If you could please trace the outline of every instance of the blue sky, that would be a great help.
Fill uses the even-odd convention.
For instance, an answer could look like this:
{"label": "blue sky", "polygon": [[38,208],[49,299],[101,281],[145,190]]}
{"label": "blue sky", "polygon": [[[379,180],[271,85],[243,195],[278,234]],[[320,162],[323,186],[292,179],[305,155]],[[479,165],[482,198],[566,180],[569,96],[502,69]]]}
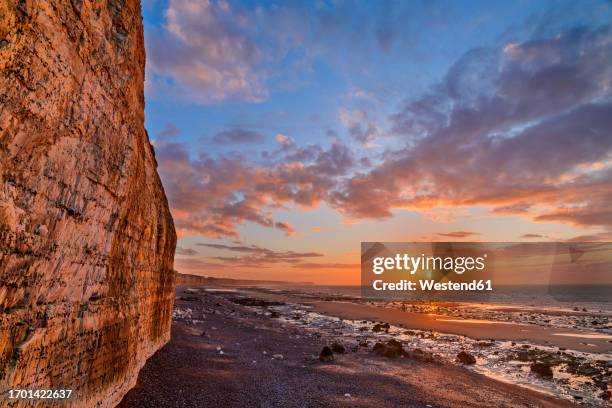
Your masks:
{"label": "blue sky", "polygon": [[[225,2],[145,0],[143,8],[147,53],[146,126],[158,152],[161,174],[180,235],[176,266],[185,272],[240,277],[287,278],[287,269],[296,280],[353,282],[357,275],[359,241],[456,239],[481,240],[552,239],[570,239],[581,235],[601,239],[609,237],[612,219],[604,207],[609,191],[600,187],[607,180],[610,163],[609,125],[605,114],[610,97],[612,3],[604,1],[460,1],[411,1]],[[550,146],[550,160],[540,160],[530,152]],[[572,124],[572,134],[558,128],[565,120]],[[453,176],[454,172],[471,176],[469,184]],[[598,188],[589,200],[577,195]],[[566,150],[572,140],[585,141]],[[204,247],[201,243],[227,247]]]}
{"label": "blue sky", "polygon": [[[276,132],[289,133],[297,140],[325,143],[327,129],[342,133],[344,129],[338,118],[338,109],[367,109],[377,119],[382,120],[405,99],[415,98],[440,82],[454,62],[468,50],[478,47],[498,47],[506,43],[524,41],[536,32],[554,34],[566,27],[604,23],[611,18],[609,5],[599,2],[532,2],[528,1],[508,2],[475,1],[471,2],[406,2],[340,2],[328,1],[313,7],[310,2],[230,2],[230,8],[254,17],[260,8],[268,11],[271,19],[282,19],[284,14],[273,10],[287,8],[292,22],[300,24],[302,40],[293,47],[275,43],[275,37],[285,37],[290,34],[266,30],[266,17],[258,18],[254,28],[244,30],[249,39],[268,54],[260,69],[267,71],[261,83],[268,94],[255,104],[231,93],[221,100],[209,103],[195,103],[179,94],[147,95],[146,124],[154,138],[169,122],[180,124],[183,139],[202,145],[202,137],[210,137],[227,128],[247,128],[259,131],[273,144]],[[168,2],[155,1],[145,4],[143,12],[147,40],[151,32],[164,31]],[[275,29],[299,30],[290,23],[274,22]],[[328,33],[317,32],[324,24],[329,24]],[[385,32],[389,38],[387,48],[382,44]]]}

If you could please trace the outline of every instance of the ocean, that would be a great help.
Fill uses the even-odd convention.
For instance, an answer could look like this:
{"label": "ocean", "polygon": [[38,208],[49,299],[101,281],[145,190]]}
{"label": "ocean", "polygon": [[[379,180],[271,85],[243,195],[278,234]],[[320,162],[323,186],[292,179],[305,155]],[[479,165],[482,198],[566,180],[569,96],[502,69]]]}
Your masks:
{"label": "ocean", "polygon": [[[401,296],[386,299],[390,301],[429,301],[475,303],[516,306],[535,307],[573,310],[575,308],[597,311],[607,311],[612,312],[612,285],[497,285],[492,291],[482,292],[402,292]],[[375,301],[384,301],[384,299],[363,297],[362,287],[358,285],[288,285],[276,286],[280,289],[289,289],[313,295],[336,296]]]}

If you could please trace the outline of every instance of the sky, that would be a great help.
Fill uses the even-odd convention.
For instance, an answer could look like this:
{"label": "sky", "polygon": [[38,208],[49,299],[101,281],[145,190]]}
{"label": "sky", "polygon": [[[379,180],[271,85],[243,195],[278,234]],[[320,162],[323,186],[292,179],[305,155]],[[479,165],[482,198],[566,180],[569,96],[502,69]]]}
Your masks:
{"label": "sky", "polygon": [[612,241],[612,1],[315,1],[293,2],[174,0],[143,0],[146,51],[145,124],[155,149],[158,166],[179,236],[175,261],[177,271],[210,276],[339,284],[359,283],[360,241]]}

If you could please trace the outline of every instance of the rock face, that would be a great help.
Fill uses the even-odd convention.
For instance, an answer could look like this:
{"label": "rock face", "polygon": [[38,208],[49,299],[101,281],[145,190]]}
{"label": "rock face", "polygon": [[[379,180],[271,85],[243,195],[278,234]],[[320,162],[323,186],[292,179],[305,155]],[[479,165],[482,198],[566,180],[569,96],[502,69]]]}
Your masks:
{"label": "rock face", "polygon": [[[176,238],[165,195],[156,170],[155,156],[144,127],[144,44],[139,0],[2,0],[0,8],[0,388],[68,388],[74,390],[69,404],[46,401],[43,406],[113,407],[134,384],[139,370],[148,357],[169,340],[174,284],[173,260]],[[10,406],[26,406],[24,401]]]}
{"label": "rock face", "polygon": [[201,276],[186,274],[175,272],[175,281],[176,285],[205,285],[213,283],[210,278],[205,277]]}

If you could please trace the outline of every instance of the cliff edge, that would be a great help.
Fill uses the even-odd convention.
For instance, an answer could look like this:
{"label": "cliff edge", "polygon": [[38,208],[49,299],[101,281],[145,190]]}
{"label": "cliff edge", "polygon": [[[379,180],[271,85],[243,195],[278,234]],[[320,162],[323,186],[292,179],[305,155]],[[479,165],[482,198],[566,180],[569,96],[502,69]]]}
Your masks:
{"label": "cliff edge", "polygon": [[[165,194],[156,171],[154,152],[144,128],[144,43],[139,0],[4,0],[0,4],[0,388],[66,388],[74,390],[69,403],[46,401],[44,406],[113,407],[132,386],[147,358],[169,340],[174,286],[173,259],[176,237]],[[26,406],[26,402],[12,402],[10,406]]]}

